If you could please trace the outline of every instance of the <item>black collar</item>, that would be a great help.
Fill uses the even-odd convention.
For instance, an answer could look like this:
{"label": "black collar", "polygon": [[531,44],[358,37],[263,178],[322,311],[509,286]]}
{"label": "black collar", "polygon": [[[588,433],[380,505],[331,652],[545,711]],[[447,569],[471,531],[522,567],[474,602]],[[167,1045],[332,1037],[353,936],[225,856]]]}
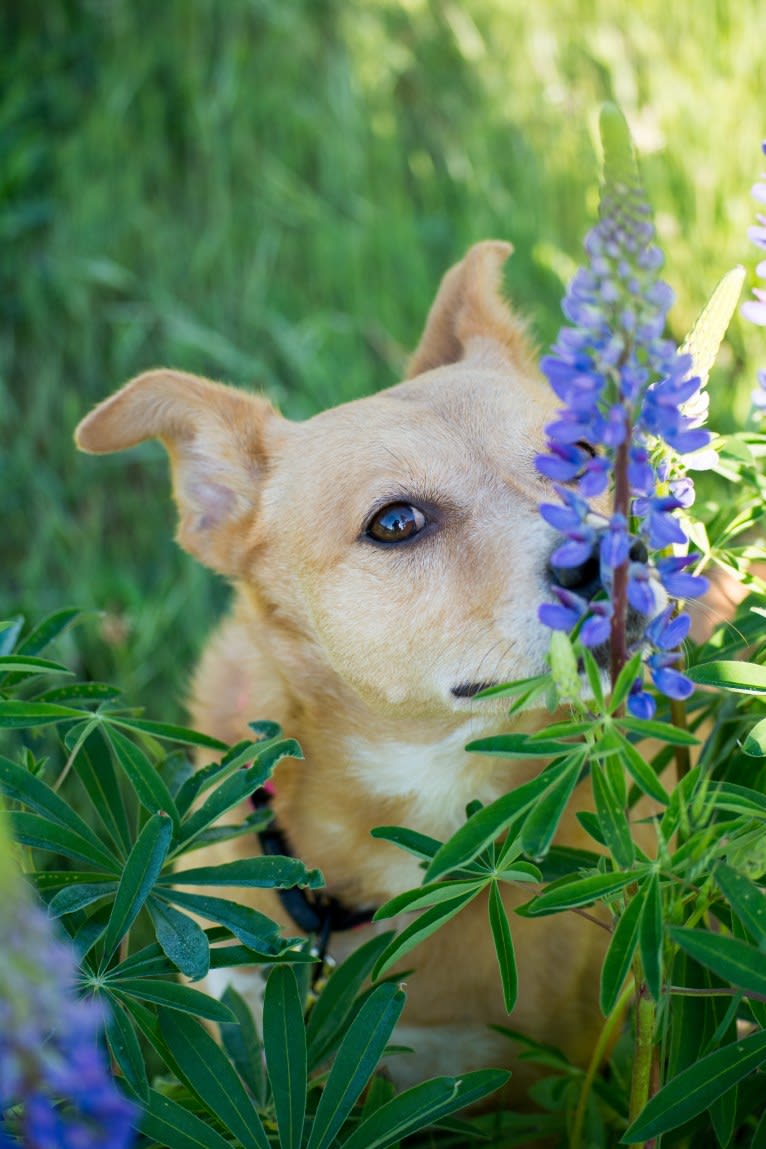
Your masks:
{"label": "black collar", "polygon": [[[331,934],[351,929],[371,922],[376,909],[353,910],[346,906],[338,899],[322,891],[295,887],[276,890],[281,905],[290,918],[301,931],[316,938],[317,959],[319,971],[324,963]],[[293,856],[287,838],[272,818],[263,830],[256,831],[263,854],[269,856]],[[262,788],[255,791],[252,796],[252,803],[257,812],[271,811],[272,794]]]}

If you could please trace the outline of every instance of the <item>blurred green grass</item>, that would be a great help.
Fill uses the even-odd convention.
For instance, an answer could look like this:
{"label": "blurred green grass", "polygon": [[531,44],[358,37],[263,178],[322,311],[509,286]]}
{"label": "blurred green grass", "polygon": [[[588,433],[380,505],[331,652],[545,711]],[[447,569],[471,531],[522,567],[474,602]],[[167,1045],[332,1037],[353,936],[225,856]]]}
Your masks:
{"label": "blurred green grass", "polygon": [[[444,269],[473,241],[495,234],[516,244],[506,286],[544,344],[556,334],[563,285],[576,263],[596,203],[598,164],[593,145],[596,108],[605,97],[619,101],[634,130],[678,301],[671,320],[680,339],[720,275],[736,262],[755,263],[744,236],[754,214],[748,188],[760,170],[759,144],[766,131],[766,7],[761,0],[699,0],[692,6],[622,0],[552,0],[533,6],[517,0],[307,0],[28,0],[0,12],[0,236],[2,240],[0,362],[1,503],[3,531],[0,615],[21,610],[32,617],[69,603],[101,612],[69,640],[85,674],[114,680],[165,718],[179,717],[188,669],[227,593],[222,584],[175,549],[164,457],[154,445],[98,461],[75,454],[70,437],[77,420],[93,403],[140,369],[164,363],[266,391],[295,418],[396,382]],[[712,383],[716,426],[727,431],[743,421],[763,343],[736,323]]]}

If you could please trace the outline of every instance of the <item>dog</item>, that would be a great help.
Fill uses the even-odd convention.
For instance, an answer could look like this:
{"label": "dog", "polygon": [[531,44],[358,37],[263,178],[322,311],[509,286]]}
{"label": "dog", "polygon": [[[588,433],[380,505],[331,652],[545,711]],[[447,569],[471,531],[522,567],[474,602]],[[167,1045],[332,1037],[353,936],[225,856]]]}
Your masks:
{"label": "dog", "polygon": [[[550,495],[550,484],[534,468],[556,401],[539,373],[524,322],[504,299],[499,282],[511,245],[491,240],[474,246],[443,278],[403,383],[294,424],[277,413],[265,398],[172,370],[143,373],[93,410],[77,428],[77,444],[88,453],[114,452],[159,437],[170,455],[181,547],[235,583],[234,609],[209,641],[194,678],[189,714],[196,728],[229,743],[250,736],[249,721],[273,718],[302,746],[306,760],[284,759],[275,771],[274,817],[295,855],[323,872],[329,893],[353,911],[368,911],[423,880],[418,861],[392,844],[369,836],[373,826],[400,824],[444,841],[463,823],[470,800],[490,801],[539,773],[540,764],[465,753],[466,742],[511,729],[506,700],[475,697],[486,686],[543,672],[550,634],[537,619],[537,606],[552,597],[550,558],[558,538],[537,509]],[[506,1025],[562,1050],[576,1065],[586,1065],[604,1021],[598,1008],[598,977],[609,934],[595,922],[572,913],[537,920],[512,915],[530,889],[504,886],[519,968],[519,997],[510,1019],[505,1011],[483,897],[406,955],[408,1002],[395,1038],[415,1051],[391,1060],[390,1071],[399,1086],[489,1065],[513,1067],[512,1096],[525,1089],[535,1072],[513,1056],[518,1047],[489,1026]],[[296,928],[273,891],[239,889],[230,896],[262,910],[294,934]],[[593,847],[575,817],[589,802],[582,788],[568,805],[556,841],[574,847]],[[230,861],[257,852],[257,841],[239,838],[201,851],[199,865]],[[332,935],[329,949],[339,958],[391,921]],[[255,1004],[258,976],[229,974]],[[543,723],[539,714],[523,714],[512,728],[534,729]]]}

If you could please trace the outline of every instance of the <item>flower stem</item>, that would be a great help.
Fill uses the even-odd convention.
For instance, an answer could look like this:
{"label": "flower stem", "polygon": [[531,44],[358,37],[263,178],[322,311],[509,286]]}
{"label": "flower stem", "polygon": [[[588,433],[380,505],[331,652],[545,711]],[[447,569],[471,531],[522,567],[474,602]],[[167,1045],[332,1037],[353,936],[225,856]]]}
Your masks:
{"label": "flower stem", "polygon": [[634,984],[631,978],[604,1023],[584,1077],[573,1122],[569,1144],[571,1149],[580,1149],[588,1100],[596,1074],[606,1056],[613,1039],[615,1029],[621,1024],[625,1011],[634,992]]}
{"label": "flower stem", "polygon": [[654,1034],[656,1015],[656,1005],[645,983],[637,979],[638,988],[635,1019],[635,1036],[633,1066],[629,1112],[629,1118],[632,1123],[643,1110],[649,1099],[651,1093],[654,1046]]}
{"label": "flower stem", "polygon": [[[616,684],[618,676],[627,659],[627,642],[626,637],[627,607],[628,563],[626,560],[613,570],[612,601],[612,613],[610,633],[610,672],[612,687]],[[628,466],[631,426],[627,424],[625,438],[616,450],[614,469],[615,484],[614,499],[614,514],[622,514],[627,522],[629,517],[630,503],[630,487],[628,479]]]}

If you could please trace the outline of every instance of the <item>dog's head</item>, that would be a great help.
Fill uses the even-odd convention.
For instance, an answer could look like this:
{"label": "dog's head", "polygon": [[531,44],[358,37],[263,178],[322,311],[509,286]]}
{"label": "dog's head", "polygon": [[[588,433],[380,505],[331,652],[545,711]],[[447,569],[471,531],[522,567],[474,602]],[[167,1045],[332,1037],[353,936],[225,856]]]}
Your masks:
{"label": "dog's head", "polygon": [[235,580],[260,606],[266,642],[276,643],[295,676],[333,677],[377,708],[413,715],[464,712],[481,685],[539,673],[549,637],[537,618],[538,603],[550,598],[550,555],[557,538],[537,512],[547,486],[533,465],[554,406],[550,392],[540,377],[521,322],[511,312],[499,293],[500,270],[511,249],[506,243],[486,242],[475,246],[443,279],[405,382],[376,395],[330,409],[300,424],[283,419],[263,398],[179,372],[158,369],[139,376],[88,415],[77,429],[77,442],[86,452],[120,451],[151,437],[161,438],[171,458],[181,545],[204,563]]}

